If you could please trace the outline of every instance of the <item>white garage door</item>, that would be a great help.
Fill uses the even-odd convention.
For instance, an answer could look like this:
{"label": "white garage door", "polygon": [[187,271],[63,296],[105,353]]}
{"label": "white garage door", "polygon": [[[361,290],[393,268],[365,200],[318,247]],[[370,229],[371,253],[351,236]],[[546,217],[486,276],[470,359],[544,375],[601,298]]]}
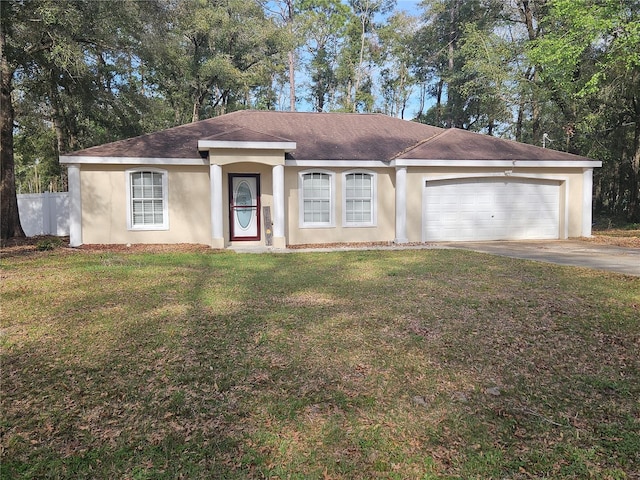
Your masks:
{"label": "white garage door", "polygon": [[546,239],[559,239],[559,227],[560,193],[559,182],[508,178],[477,178],[426,182],[423,211],[424,217],[425,241],[465,241],[488,240]]}

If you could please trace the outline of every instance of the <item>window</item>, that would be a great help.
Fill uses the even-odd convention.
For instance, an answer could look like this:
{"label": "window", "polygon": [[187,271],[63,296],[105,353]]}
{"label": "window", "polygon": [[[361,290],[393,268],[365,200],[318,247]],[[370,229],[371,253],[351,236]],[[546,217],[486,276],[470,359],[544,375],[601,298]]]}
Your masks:
{"label": "window", "polygon": [[343,211],[344,226],[374,226],[376,223],[376,213],[375,209],[376,201],[375,195],[376,175],[372,173],[364,172],[353,172],[344,174],[343,189],[344,206]]}
{"label": "window", "polygon": [[334,222],[333,207],[334,173],[322,172],[303,172],[300,176],[300,197],[301,201],[300,210],[301,226],[333,226]]}
{"label": "window", "polygon": [[128,228],[135,230],[159,230],[168,229],[167,188],[167,172],[162,170],[150,169],[148,170],[139,170],[127,171],[127,183],[128,207],[127,218]]}

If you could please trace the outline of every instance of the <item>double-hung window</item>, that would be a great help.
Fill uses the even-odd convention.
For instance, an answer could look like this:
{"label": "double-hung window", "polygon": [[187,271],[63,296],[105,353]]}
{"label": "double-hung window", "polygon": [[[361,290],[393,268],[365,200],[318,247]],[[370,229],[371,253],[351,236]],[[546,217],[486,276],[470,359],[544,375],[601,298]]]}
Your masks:
{"label": "double-hung window", "polygon": [[167,172],[159,169],[137,169],[127,171],[127,218],[128,228],[132,230],[168,230],[168,203]]}
{"label": "double-hung window", "polygon": [[367,172],[346,172],[343,178],[343,220],[345,226],[374,226],[376,223],[376,174]]}
{"label": "double-hung window", "polygon": [[329,172],[315,171],[313,172],[301,172],[300,177],[300,222],[302,227],[325,227],[334,225],[334,174]]}

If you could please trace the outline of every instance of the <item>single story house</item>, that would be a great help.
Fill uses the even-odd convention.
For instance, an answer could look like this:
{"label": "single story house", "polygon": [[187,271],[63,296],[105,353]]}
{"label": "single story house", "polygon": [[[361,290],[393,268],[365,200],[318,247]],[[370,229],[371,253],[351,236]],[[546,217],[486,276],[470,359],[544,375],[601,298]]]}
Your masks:
{"label": "single story house", "polygon": [[68,166],[71,244],[198,243],[217,248],[242,245],[271,245],[279,249],[289,245],[361,242],[426,242],[525,239],[561,239],[591,235],[593,168],[601,166],[601,161],[457,129],[444,129],[376,114],[315,113],[261,111],[241,111],[60,156],[60,162]]}

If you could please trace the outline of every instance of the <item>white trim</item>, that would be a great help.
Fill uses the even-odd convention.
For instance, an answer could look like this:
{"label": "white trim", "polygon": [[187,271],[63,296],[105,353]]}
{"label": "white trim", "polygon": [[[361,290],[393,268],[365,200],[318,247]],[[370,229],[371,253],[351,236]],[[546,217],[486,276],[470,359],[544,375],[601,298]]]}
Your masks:
{"label": "white trim", "polygon": [[[390,162],[379,160],[303,160],[287,159],[284,165],[288,167],[343,168],[373,168],[406,167],[535,167],[562,168],[594,168],[603,166],[601,161],[595,161],[515,160],[444,160],[395,159]],[[166,165],[193,166],[208,165],[210,160],[201,158],[128,157],[96,156],[80,156],[60,155],[60,164],[103,164],[126,165]],[[219,146],[207,148],[268,149],[283,150],[287,152],[295,148],[295,143],[281,142],[216,142]],[[223,143],[233,143],[223,147]]]}
{"label": "white trim", "polygon": [[434,160],[406,159],[394,159],[389,166],[401,167],[399,166],[412,167],[477,167],[481,168],[486,167],[537,167],[560,168],[585,168],[602,167],[602,161],[596,161],[578,160],[574,161],[560,160],[444,160],[446,159]]}
{"label": "white trim", "polygon": [[285,202],[284,179],[284,165],[277,165],[272,167],[273,210],[273,237],[284,237],[285,225]]}
{"label": "white trim", "polygon": [[560,193],[562,193],[562,188],[564,188],[564,228],[561,232],[561,236],[560,239],[567,239],[569,236],[569,222],[570,200],[570,194],[569,196],[570,188],[570,181],[568,177],[560,182]]}
{"label": "white trim", "polygon": [[264,141],[225,141],[203,140],[198,140],[198,150],[219,149],[248,149],[271,150],[283,150],[287,153],[296,149],[296,142],[280,142],[276,141],[272,142]]}
{"label": "white trim", "polygon": [[211,219],[212,236],[213,242],[217,244],[221,242],[224,246],[224,232],[223,199],[223,191],[222,168],[221,166],[214,164],[210,164],[210,185]]}
{"label": "white trim", "polygon": [[406,205],[407,199],[406,189],[407,177],[407,167],[396,167],[396,182],[395,191],[396,209],[395,238],[394,242],[398,244],[408,243],[407,230],[407,209]]}
{"label": "white trim", "polygon": [[149,157],[120,157],[98,156],[63,156],[59,156],[61,164],[103,164],[126,165],[156,165],[161,166],[170,165],[193,166],[208,165],[210,160],[199,158],[171,158]]}
{"label": "white trim", "polygon": [[[169,197],[168,190],[168,171],[156,168],[142,167],[125,170],[126,196],[126,209],[127,229],[131,231],[164,231],[169,230],[169,214],[168,201]],[[162,175],[162,194],[163,220],[162,224],[152,224],[134,225],[133,220],[133,199],[131,193],[132,186],[131,179],[133,173],[152,172],[157,173]]]}
{"label": "white trim", "polygon": [[69,206],[69,223],[70,247],[77,247],[83,244],[82,233],[82,218],[81,185],[80,165],[76,164],[68,164],[68,171]]}
{"label": "white trim", "polygon": [[327,168],[389,168],[390,166],[389,162],[373,160],[297,160],[287,159],[285,162],[285,166],[290,167],[304,167]]}
{"label": "white trim", "polygon": [[[377,226],[377,173],[372,171],[356,169],[358,170],[351,170],[342,172],[342,226],[350,228],[355,227],[373,227]],[[346,177],[352,174],[365,174],[371,176],[371,183],[372,187],[371,192],[371,222],[347,222],[347,210]]]}
{"label": "white trim", "polygon": [[592,219],[592,209],[593,187],[593,168],[585,168],[583,171],[583,177],[582,186],[583,190],[582,207],[582,222],[581,235],[584,237],[591,237]]}
{"label": "white trim", "polygon": [[[336,172],[326,170],[312,169],[298,172],[298,186],[299,208],[299,228],[331,228],[335,227],[335,182]],[[330,178],[330,189],[329,200],[330,204],[329,208],[330,214],[330,218],[329,222],[304,222],[304,198],[303,179],[304,175],[311,174],[313,173],[320,173],[328,175]]]}
{"label": "white trim", "polygon": [[564,181],[568,179],[568,176],[563,174],[557,175],[546,173],[513,173],[512,170],[506,170],[503,172],[485,172],[469,173],[465,172],[446,174],[436,174],[438,173],[425,174],[423,178],[424,181],[432,181],[451,180],[462,179],[506,177],[512,178],[545,180],[558,181]]}

